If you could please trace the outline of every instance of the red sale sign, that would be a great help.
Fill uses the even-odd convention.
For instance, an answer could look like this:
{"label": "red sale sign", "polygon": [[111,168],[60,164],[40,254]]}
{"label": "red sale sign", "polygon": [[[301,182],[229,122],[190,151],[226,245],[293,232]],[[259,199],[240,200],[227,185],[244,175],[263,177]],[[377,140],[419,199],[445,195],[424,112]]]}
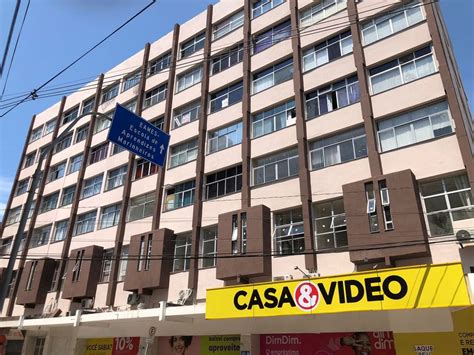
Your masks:
{"label": "red sale sign", "polygon": [[336,333],[314,334],[269,334],[260,336],[260,353],[265,355],[280,354],[328,355],[396,355],[395,346],[392,332],[356,332],[352,333]]}
{"label": "red sale sign", "polygon": [[137,355],[139,351],[140,338],[138,337],[117,337],[119,338],[114,338],[113,345],[112,355]]}

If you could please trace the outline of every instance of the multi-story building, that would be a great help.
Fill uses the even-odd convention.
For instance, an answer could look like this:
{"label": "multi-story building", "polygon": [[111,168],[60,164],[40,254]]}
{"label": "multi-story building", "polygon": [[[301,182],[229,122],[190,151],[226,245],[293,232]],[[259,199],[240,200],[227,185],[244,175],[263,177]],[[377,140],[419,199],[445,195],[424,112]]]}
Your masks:
{"label": "multi-story building", "polygon": [[[149,353],[168,353],[159,336],[186,335],[198,336],[231,335],[235,337],[201,339],[201,344],[230,342],[235,350],[270,353],[272,346],[297,346],[303,338],[317,344],[317,333],[339,333],[333,348],[349,347],[363,335],[343,336],[342,332],[373,332],[386,337],[390,347],[371,347],[393,351],[393,333],[449,333],[456,329],[454,311],[472,304],[467,294],[474,264],[474,248],[468,245],[474,229],[474,160],[473,122],[438,2],[429,1],[361,0],[222,0],[152,44],[32,119],[1,230],[1,254],[7,256],[14,237],[23,239],[0,324],[13,348],[15,336],[24,335],[23,353],[40,354],[88,353],[101,344],[93,338],[115,338],[114,349],[140,341],[121,337],[139,337]],[[42,179],[35,191],[35,203],[29,212],[23,209],[40,153],[80,115],[96,111],[112,116],[117,102],[171,135],[166,164],[162,169],[106,140],[110,121],[94,114],[80,118],[72,131],[45,156]],[[350,284],[326,282],[371,276],[378,280],[365,281],[365,292],[381,305],[358,307]],[[308,299],[311,312],[337,294],[341,308],[316,316],[282,312]],[[384,273],[404,273],[417,271],[416,286],[401,280],[399,288],[375,284]],[[388,306],[382,298],[402,299],[406,290],[415,302]],[[318,287],[287,292],[308,276]],[[30,213],[26,231],[22,236],[17,224],[22,213]],[[182,349],[189,347],[190,339],[177,337]],[[398,353],[406,353],[394,334]],[[352,309],[341,309],[346,302],[354,302]],[[293,333],[294,338],[273,335]],[[223,299],[237,289],[233,299]],[[3,258],[0,264],[5,269],[8,260]],[[239,317],[239,309],[251,310]],[[309,301],[318,292],[318,302]]]}

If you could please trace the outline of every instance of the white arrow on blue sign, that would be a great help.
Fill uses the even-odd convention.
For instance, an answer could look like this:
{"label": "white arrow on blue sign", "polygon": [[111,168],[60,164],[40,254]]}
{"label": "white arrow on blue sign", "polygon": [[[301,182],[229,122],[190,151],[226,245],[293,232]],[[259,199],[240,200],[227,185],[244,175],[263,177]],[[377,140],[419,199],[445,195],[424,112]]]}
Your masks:
{"label": "white arrow on blue sign", "polygon": [[160,166],[163,166],[169,144],[170,136],[161,130],[151,124],[143,118],[128,110],[119,104],[117,104],[108,135],[108,140],[149,161]]}

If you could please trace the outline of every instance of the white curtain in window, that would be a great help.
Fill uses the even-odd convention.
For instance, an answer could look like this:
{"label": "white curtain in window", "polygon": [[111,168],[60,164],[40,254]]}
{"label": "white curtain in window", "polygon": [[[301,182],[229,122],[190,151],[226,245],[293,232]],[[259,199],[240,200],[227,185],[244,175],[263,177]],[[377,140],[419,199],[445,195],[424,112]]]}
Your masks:
{"label": "white curtain in window", "polygon": [[431,119],[433,128],[433,132],[436,137],[436,131],[444,131],[443,128],[450,127],[451,127],[451,122],[449,116],[447,112],[442,112],[442,113],[432,116]]}
{"label": "white curtain in window", "polygon": [[417,6],[411,8],[406,11],[407,12],[408,24],[411,25],[412,25],[424,19],[419,5],[418,3]]}
{"label": "white curtain in window", "polygon": [[402,70],[404,81],[406,83],[414,80],[417,78],[417,74],[415,66],[416,65],[412,62],[402,66]]}
{"label": "white curtain in window", "polygon": [[397,32],[402,30],[407,27],[407,24],[404,12],[402,12],[396,16],[392,18],[392,24],[393,32]]}
{"label": "white curtain in window", "polygon": [[341,40],[342,55],[344,55],[352,52],[353,50],[353,46],[352,37],[348,37]]}
{"label": "white curtain in window", "polygon": [[388,36],[392,33],[390,22],[390,20],[386,20],[377,24],[377,28],[378,34],[379,39]]}
{"label": "white curtain in window", "polygon": [[327,49],[323,49],[323,50],[318,51],[315,53],[316,57],[316,66],[319,66],[328,62],[329,61]]}
{"label": "white curtain in window", "polygon": [[416,61],[416,66],[418,74],[418,77],[423,77],[428,75],[434,72],[435,70],[432,56],[428,56],[428,57],[423,58]]}
{"label": "white curtain in window", "polygon": [[367,45],[377,40],[377,36],[376,27],[374,26],[363,30],[364,43]]}
{"label": "white curtain in window", "polygon": [[268,75],[268,76],[261,78],[253,82],[254,89],[254,93],[257,93],[266,89],[272,86],[273,84],[273,75]]}
{"label": "white curtain in window", "polygon": [[427,140],[433,137],[430,122],[428,118],[427,118],[420,120],[413,123],[414,130],[416,141],[416,142],[420,142],[426,140]]}
{"label": "white curtain in window", "polygon": [[304,70],[305,72],[312,69],[316,67],[316,58],[313,52],[312,54],[308,55],[303,58],[303,64]]}
{"label": "white curtain in window", "polygon": [[377,76],[371,78],[373,90],[374,94],[398,86],[402,84],[399,69],[395,68],[391,70]]}
{"label": "white curtain in window", "polygon": [[412,134],[410,125],[408,124],[409,125],[400,126],[395,128],[395,132],[398,145],[396,146],[400,147],[408,145],[414,143],[413,134]]}
{"label": "white curtain in window", "polygon": [[324,150],[325,162],[325,166],[328,166],[340,163],[341,162],[340,157],[339,150],[337,145],[333,146],[327,147]]}

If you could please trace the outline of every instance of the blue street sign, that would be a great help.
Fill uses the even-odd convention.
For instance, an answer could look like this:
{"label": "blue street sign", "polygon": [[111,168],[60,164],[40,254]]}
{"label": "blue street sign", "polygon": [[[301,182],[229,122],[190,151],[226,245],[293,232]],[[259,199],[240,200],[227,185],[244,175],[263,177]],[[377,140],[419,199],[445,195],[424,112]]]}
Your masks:
{"label": "blue street sign", "polygon": [[169,144],[170,136],[154,126],[141,117],[128,110],[121,105],[117,104],[108,135],[108,140],[149,161],[160,166],[163,166]]}

